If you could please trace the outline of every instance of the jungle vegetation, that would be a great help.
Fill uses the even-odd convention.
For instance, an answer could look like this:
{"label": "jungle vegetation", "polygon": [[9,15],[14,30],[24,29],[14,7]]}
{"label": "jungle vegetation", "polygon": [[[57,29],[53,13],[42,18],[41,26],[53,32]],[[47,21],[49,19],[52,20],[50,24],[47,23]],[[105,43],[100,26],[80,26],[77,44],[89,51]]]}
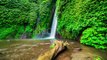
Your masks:
{"label": "jungle vegetation", "polygon": [[[105,0],[57,0],[56,4],[57,8],[58,22],[57,33],[63,37],[64,39],[77,40],[80,36],[80,43],[95,47],[95,48],[106,49],[107,49],[107,1]],[[28,38],[32,38],[36,35],[42,32],[43,30],[50,29],[51,21],[51,16],[53,4],[53,0],[0,0],[0,39],[8,39],[12,38],[16,39],[21,37],[24,34],[26,34]]]}

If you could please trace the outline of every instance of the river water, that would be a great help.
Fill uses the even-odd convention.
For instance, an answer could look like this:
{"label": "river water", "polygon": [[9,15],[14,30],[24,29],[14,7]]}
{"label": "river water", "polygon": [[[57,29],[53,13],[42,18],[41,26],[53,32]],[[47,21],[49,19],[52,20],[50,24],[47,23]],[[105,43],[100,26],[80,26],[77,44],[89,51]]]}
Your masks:
{"label": "river water", "polygon": [[[50,42],[49,40],[8,40],[4,41],[0,41],[0,60],[36,60],[40,54],[42,54],[50,49],[50,47],[49,47],[51,43]],[[69,41],[69,44],[71,45],[69,45],[67,50],[61,53],[55,60],[94,60],[94,59],[99,57],[103,60],[107,60],[107,51],[104,51],[96,49],[95,48],[83,45],[77,42],[73,42]]]}

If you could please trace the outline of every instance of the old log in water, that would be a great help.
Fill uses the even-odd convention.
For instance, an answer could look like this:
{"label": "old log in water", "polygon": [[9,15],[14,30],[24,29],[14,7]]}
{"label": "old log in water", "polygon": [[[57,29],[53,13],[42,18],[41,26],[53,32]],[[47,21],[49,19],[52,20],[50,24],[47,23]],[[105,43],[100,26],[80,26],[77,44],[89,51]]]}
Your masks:
{"label": "old log in water", "polygon": [[48,51],[43,54],[40,55],[37,60],[51,60],[55,59],[55,58],[61,51],[65,50],[67,45],[70,45],[66,42],[60,41],[55,40],[57,41],[54,42],[55,46],[54,48]]}

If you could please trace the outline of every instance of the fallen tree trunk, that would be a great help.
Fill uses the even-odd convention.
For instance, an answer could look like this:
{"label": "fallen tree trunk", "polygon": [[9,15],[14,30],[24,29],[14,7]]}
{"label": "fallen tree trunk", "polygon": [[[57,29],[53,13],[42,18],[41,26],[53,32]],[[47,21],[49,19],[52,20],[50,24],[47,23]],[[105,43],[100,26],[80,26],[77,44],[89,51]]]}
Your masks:
{"label": "fallen tree trunk", "polygon": [[67,45],[70,45],[66,42],[60,41],[55,40],[57,41],[54,42],[55,46],[54,48],[48,51],[43,54],[40,55],[37,60],[51,60],[56,59],[54,58],[58,55],[57,54],[64,50]]}

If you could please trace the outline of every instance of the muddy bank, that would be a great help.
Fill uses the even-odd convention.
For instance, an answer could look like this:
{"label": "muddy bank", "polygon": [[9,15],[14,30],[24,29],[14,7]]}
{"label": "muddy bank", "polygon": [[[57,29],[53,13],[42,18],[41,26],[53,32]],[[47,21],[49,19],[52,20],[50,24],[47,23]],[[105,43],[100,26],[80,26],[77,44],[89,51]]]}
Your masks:
{"label": "muddy bank", "polygon": [[[45,52],[47,50],[48,50],[50,44],[47,40],[46,42],[42,41],[41,42],[39,41],[35,41],[25,40],[27,41],[24,40],[22,41],[10,41],[6,42],[6,43],[2,41],[0,47],[1,48],[0,51],[0,60],[33,60],[37,59],[38,55]],[[3,47],[4,44],[4,49]]]}
{"label": "muddy bank", "polygon": [[[50,49],[49,45],[50,47],[50,41],[45,41],[29,40],[18,40],[16,41],[0,41],[0,60],[36,60],[40,54],[45,52],[49,50]],[[68,42],[71,44],[69,45],[67,50],[63,52],[59,55],[58,56],[55,60],[92,60],[100,56],[102,58],[100,59],[107,60],[107,52],[95,49],[94,48],[85,46],[80,44],[76,42]]]}

